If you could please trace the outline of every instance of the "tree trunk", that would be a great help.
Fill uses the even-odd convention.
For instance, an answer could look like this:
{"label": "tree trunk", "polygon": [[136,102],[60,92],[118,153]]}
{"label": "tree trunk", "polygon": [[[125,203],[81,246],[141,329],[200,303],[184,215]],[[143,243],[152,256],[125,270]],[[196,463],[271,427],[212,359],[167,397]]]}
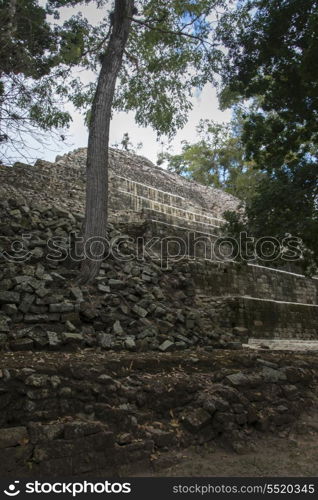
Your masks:
{"label": "tree trunk", "polygon": [[115,0],[115,9],[112,17],[113,27],[107,49],[103,58],[96,91],[92,107],[88,144],[87,162],[86,197],[84,232],[84,246],[85,258],[82,263],[81,270],[80,283],[87,283],[91,281],[98,275],[103,256],[103,241],[106,237],[108,190],[108,167],[109,133],[112,106],[117,76],[121,67],[124,52],[130,30],[134,4],[134,0]]}
{"label": "tree trunk", "polygon": [[2,45],[2,50],[6,48],[10,43],[14,42],[14,38],[17,27],[16,13],[17,7],[17,0],[9,0],[7,8],[7,14],[6,19],[4,27],[0,36],[0,41]]}
{"label": "tree trunk", "polygon": [[16,16],[17,4],[17,0],[10,0],[9,3],[8,10],[9,16],[9,20],[7,25],[7,29],[8,35],[12,37],[15,33],[16,29]]}

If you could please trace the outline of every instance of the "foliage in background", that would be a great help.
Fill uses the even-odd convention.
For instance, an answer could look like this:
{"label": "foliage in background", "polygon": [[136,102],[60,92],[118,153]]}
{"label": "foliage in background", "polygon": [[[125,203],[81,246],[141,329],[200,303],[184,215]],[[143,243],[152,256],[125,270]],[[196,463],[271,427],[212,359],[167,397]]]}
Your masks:
{"label": "foliage in background", "polygon": [[207,120],[201,120],[197,129],[198,141],[192,144],[184,141],[182,151],[178,156],[167,153],[160,154],[158,159],[159,165],[166,161],[169,170],[205,185],[223,189],[239,198],[245,202],[249,200],[254,196],[257,185],[263,175],[254,168],[254,163],[245,159],[245,149],[242,139],[242,131],[244,125],[241,108],[236,108],[231,122],[227,124],[222,124]]}
{"label": "foliage in background", "polygon": [[[228,0],[135,0],[136,15],[134,15],[117,84],[113,105],[113,111],[134,111],[136,124],[146,127],[150,126],[159,134],[171,137],[186,124],[192,104],[193,91],[202,89],[206,83],[214,81],[222,56],[221,44],[216,39],[216,30],[217,20],[227,6]],[[110,0],[48,0],[49,9],[57,12],[60,7],[91,4],[100,9],[100,23],[95,26],[87,26],[83,47],[78,63],[82,67],[93,71],[97,75],[101,68],[101,63],[106,52],[111,30],[111,11],[115,3]],[[76,107],[86,112],[89,126],[91,106],[96,86],[95,82],[83,86],[70,94],[70,99]],[[79,26],[88,21],[77,16],[73,16],[73,30],[79,30]]]}
{"label": "foliage in background", "polygon": [[[36,141],[40,142],[46,137],[40,132],[68,127],[72,116],[63,108],[66,98],[78,93],[81,87],[80,82],[72,76],[72,71],[84,49],[84,41],[88,36],[90,28],[80,17],[72,19],[60,26],[53,25],[49,20],[58,17],[58,13],[50,8],[42,8],[36,0],[0,0],[0,143],[2,150],[0,161],[11,163],[14,159],[15,151],[20,154],[31,142],[36,149]],[[30,153],[26,151],[26,156]]]}
{"label": "foliage in background", "polygon": [[138,13],[132,25],[132,29],[125,52],[125,60],[120,74],[113,108],[124,111],[135,111],[136,123],[141,126],[150,126],[160,135],[172,136],[187,123],[188,113],[192,106],[191,99],[194,89],[201,90],[207,82],[213,82],[221,56],[221,51],[215,41],[215,24],[213,19],[226,4],[226,0],[194,0],[190,1],[172,0],[144,0],[135,2]]}
{"label": "foliage in background", "polygon": [[244,128],[242,136],[247,158],[265,175],[247,208],[248,224],[250,230],[255,236],[268,235],[279,237],[289,232],[302,239],[306,248],[303,267],[311,273],[318,264],[318,72],[318,2],[311,0],[239,0],[237,8],[231,13],[227,12],[219,25],[219,36],[227,50],[223,60],[221,102],[224,107],[243,101],[251,106],[244,116]]}

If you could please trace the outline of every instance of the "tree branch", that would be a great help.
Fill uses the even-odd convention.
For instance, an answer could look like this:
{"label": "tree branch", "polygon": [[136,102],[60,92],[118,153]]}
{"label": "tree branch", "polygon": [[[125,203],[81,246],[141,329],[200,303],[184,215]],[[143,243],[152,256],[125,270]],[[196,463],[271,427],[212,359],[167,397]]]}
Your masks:
{"label": "tree branch", "polygon": [[[135,18],[132,17],[131,20],[136,23],[140,25],[144,26],[148,28],[164,34],[168,34],[178,36],[183,36],[199,41],[203,44],[207,44],[213,46],[215,45],[210,42],[206,40],[205,40],[201,37],[187,33],[183,32],[182,30],[178,31],[167,30],[159,28],[147,23],[146,21],[139,20]],[[183,26],[186,27],[187,25]]]}
{"label": "tree branch", "polygon": [[126,50],[125,49],[124,53],[127,57],[130,62],[134,64],[137,70],[138,72],[139,70],[139,68],[138,59],[131,54]]}
{"label": "tree branch", "polygon": [[112,26],[110,26],[108,31],[106,35],[98,44],[94,49],[87,49],[81,56],[81,57],[85,57],[88,54],[95,54],[98,52],[108,39],[110,37]]}

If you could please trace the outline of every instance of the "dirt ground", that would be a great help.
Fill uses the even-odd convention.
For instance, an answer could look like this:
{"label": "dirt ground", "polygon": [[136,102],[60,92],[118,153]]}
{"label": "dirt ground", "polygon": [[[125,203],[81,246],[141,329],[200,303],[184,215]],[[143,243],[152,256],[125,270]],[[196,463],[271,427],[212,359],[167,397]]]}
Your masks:
{"label": "dirt ground", "polygon": [[229,476],[242,477],[287,476],[316,477],[318,473],[318,441],[314,442],[310,439],[287,440],[282,438],[264,438],[258,449],[247,452],[241,455],[229,450],[223,449],[218,446],[198,449],[190,448],[183,453],[179,463],[168,468],[148,475],[160,477],[223,477]]}
{"label": "dirt ground", "polygon": [[[154,472],[138,474],[146,476],[159,477],[224,477],[228,476],[241,477],[264,477],[268,476],[279,477],[287,476],[294,477],[318,477],[318,408],[316,410],[304,415],[295,428],[288,433],[277,436],[258,433],[251,437],[250,443],[242,453],[235,453],[227,444],[211,442],[204,446],[192,447],[180,452],[162,454],[154,462]],[[166,467],[170,461],[171,465]]]}

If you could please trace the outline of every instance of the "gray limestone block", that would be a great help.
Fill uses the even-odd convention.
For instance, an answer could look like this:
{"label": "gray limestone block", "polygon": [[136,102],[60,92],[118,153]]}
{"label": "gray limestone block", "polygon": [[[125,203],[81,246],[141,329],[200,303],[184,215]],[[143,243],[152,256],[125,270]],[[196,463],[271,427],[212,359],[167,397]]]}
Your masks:
{"label": "gray limestone block", "polygon": [[20,301],[20,293],[15,292],[11,291],[0,291],[0,304],[18,304]]}

